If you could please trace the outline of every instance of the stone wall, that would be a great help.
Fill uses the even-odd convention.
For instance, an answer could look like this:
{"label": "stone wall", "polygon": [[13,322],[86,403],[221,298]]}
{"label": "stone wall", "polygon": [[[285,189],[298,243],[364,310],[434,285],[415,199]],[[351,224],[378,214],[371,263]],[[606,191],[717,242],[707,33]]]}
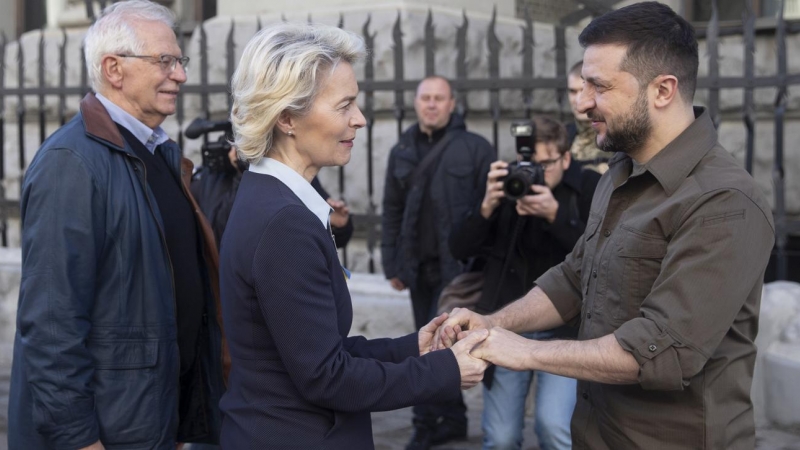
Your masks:
{"label": "stone wall", "polygon": [[[394,77],[392,27],[399,16],[402,24],[405,55],[405,78],[418,79],[424,76],[424,26],[429,10],[423,7],[411,5],[399,10],[391,5],[379,4],[369,10],[349,9],[343,13],[344,28],[361,35],[365,20],[370,19],[369,32],[375,35],[373,54],[376,80],[388,80]],[[361,130],[356,140],[351,161],[345,168],[345,192],[338,192],[338,169],[324,169],[320,176],[331,195],[344,197],[356,213],[367,213],[371,204],[377,206],[379,214],[388,151],[397,139],[397,124],[393,117],[394,92],[378,92],[375,97],[375,107],[382,112],[377,115],[373,133],[374,184],[372,199],[368,194],[366,131]],[[219,16],[205,23],[209,49],[209,78],[212,83],[226,83],[225,43],[232,26],[235,45],[235,60],[240,56],[245,44],[257,29],[257,18],[263,27],[283,20],[308,21],[308,11],[241,16]],[[775,88],[759,88],[755,93],[759,116],[756,126],[755,178],[771,202],[773,197],[772,173],[774,132],[772,117]],[[800,154],[795,143],[800,142],[800,127],[796,126],[800,101],[800,90],[790,89],[785,134],[787,212],[800,215]],[[455,77],[455,48],[456,30],[463,22],[461,11],[434,9],[436,48],[435,66],[438,74]],[[741,119],[743,96],[742,89],[721,90],[722,123],[720,129],[720,140],[743,164],[746,135]],[[4,139],[6,177],[4,184],[9,198],[16,198],[19,188],[17,112],[20,106],[17,97],[7,97],[0,112],[5,120]],[[4,86],[18,87],[17,57],[20,45],[25,56],[24,86],[38,85],[39,32],[34,32],[9,45],[5,53]],[[499,17],[495,29],[501,44],[501,77],[521,77],[522,21]],[[468,62],[469,77],[484,78],[488,76],[487,32],[491,17],[483,13],[469,13]],[[556,72],[554,29],[550,24],[534,23],[534,77],[554,77]],[[467,98],[469,108],[468,127],[492,140],[488,92],[470,92]],[[720,73],[731,76],[742,75],[743,49],[740,36],[729,36],[720,39]],[[38,97],[28,96],[23,100],[26,112],[25,141],[26,161],[30,159],[40,144],[38,133]],[[44,59],[46,66],[45,81],[48,86],[58,85],[58,52],[64,38],[60,31],[46,31]],[[777,66],[775,40],[767,35],[758,35],[755,57],[758,75],[774,74]],[[80,84],[80,42],[83,31],[70,29],[67,33],[67,85]],[[568,118],[565,100],[560,107],[554,90],[535,91],[531,107],[539,112]],[[174,115],[163,126],[173,137],[193,118],[202,114],[199,95],[185,94],[185,120],[180,124]],[[198,84],[200,79],[199,32],[187,41],[185,53],[192,58],[187,85]],[[502,158],[510,158],[513,153],[513,142],[507,131],[511,116],[500,120],[498,149]],[[517,90],[502,90],[499,100],[503,109],[521,111],[526,106]],[[800,35],[790,35],[787,42],[790,73],[800,73],[800,58],[791,57],[800,53]],[[578,29],[567,29],[567,65],[581,59],[582,50],[577,43]],[[210,95],[211,118],[226,118],[227,94]],[[57,97],[46,97],[44,107],[50,120],[47,125],[47,134],[59,127],[54,118],[58,107]],[[334,25],[341,19],[338,11],[313,13],[312,21]],[[186,141],[186,155],[199,163],[200,140]],[[67,116],[75,115],[79,95],[67,98]],[[701,76],[707,74],[707,50],[701,41]],[[701,105],[707,101],[707,91],[699,91],[696,102]],[[11,244],[18,243],[18,228],[13,224]],[[405,103],[410,108],[413,103],[413,92],[406,92]],[[403,129],[415,121],[412,113],[403,123]],[[357,65],[356,74],[362,79],[363,65]]]}

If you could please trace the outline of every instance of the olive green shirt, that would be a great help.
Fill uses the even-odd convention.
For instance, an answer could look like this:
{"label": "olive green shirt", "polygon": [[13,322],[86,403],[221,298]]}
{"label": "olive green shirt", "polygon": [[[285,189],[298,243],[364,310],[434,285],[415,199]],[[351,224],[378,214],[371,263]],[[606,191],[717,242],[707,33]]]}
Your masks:
{"label": "olive green shirt", "polygon": [[637,385],[616,385],[579,381],[577,405],[572,420],[573,449],[754,449],[755,429],[750,395],[756,352],[755,341],[764,273],[774,241],[774,228],[771,210],[758,186],[720,144],[708,113],[696,107],[696,120],[678,137],[632,174],[632,159],[618,152],[597,187],[585,233],[566,260],[536,280],[566,321],[581,313],[580,341],[614,334],[621,347],[632,354],[640,366]]}

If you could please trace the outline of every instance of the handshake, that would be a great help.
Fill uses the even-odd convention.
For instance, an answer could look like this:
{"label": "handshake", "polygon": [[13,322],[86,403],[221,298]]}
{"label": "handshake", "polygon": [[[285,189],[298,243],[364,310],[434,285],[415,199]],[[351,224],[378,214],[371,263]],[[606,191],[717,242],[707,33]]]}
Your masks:
{"label": "handshake", "polygon": [[419,340],[420,356],[430,352],[449,348],[455,355],[461,374],[461,388],[467,390],[481,382],[485,371],[491,363],[514,370],[520,370],[524,368],[525,347],[527,339],[502,328],[494,327],[489,318],[463,308],[454,308],[450,314],[445,313],[435,318],[419,331]]}

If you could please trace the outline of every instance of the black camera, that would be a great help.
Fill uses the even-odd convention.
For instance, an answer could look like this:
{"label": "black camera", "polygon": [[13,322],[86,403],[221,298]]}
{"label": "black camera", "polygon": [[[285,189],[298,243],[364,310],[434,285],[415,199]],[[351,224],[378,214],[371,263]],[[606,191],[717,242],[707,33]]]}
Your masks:
{"label": "black camera", "polygon": [[228,155],[232,147],[229,141],[233,139],[232,134],[232,125],[230,121],[211,121],[200,118],[195,118],[185,130],[184,135],[191,140],[212,132],[221,131],[225,132],[217,141],[205,143],[201,146],[202,166],[210,172],[216,173],[235,172],[237,167],[232,166],[230,161]]}
{"label": "black camera", "polygon": [[509,173],[503,180],[503,188],[506,198],[513,201],[518,200],[527,195],[531,195],[531,185],[545,185],[544,168],[539,164],[531,160],[535,151],[536,131],[535,124],[531,121],[514,121],[511,125],[511,134],[516,140],[516,152],[521,156],[521,160],[515,164],[510,164],[508,168]]}

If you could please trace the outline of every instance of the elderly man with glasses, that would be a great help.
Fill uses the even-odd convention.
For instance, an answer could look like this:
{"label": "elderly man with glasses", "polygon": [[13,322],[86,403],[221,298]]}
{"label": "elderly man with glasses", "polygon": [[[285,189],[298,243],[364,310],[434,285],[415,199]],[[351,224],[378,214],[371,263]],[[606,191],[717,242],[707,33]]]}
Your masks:
{"label": "elderly man with glasses", "polygon": [[80,102],[80,113],[43,143],[26,173],[21,195],[23,262],[9,405],[9,449],[143,448],[173,450],[182,442],[217,443],[220,423],[218,401],[224,388],[222,331],[218,319],[217,251],[212,232],[187,188],[192,165],[159,125],[174,112],[181,84],[185,83],[188,58],[182,56],[173,30],[175,17],[166,7],[144,0],[129,0],[109,5],[85,35],[85,55],[93,91]]}
{"label": "elderly man with glasses", "polygon": [[[450,249],[455,258],[464,259],[476,257],[486,259],[483,271],[485,280],[481,298],[475,309],[482,314],[494,312],[520,297],[533,287],[535,280],[553,266],[563,261],[583,233],[589,216],[591,202],[600,174],[590,170],[582,170],[580,164],[571,158],[566,128],[560,123],[548,117],[535,117],[535,150],[531,160],[540,165],[544,174],[544,185],[532,184],[529,194],[512,201],[504,192],[504,178],[509,172],[509,164],[503,161],[494,161],[488,174],[484,200],[450,236]],[[499,367],[491,367],[484,376],[484,408],[482,422],[484,434],[484,449],[520,449],[522,445],[526,395],[534,375],[533,371],[514,371]],[[544,450],[571,449],[570,422],[576,399],[576,380],[543,372],[537,372],[535,423],[539,446]],[[576,338],[577,327],[566,325],[559,328],[525,335],[530,339]]]}

